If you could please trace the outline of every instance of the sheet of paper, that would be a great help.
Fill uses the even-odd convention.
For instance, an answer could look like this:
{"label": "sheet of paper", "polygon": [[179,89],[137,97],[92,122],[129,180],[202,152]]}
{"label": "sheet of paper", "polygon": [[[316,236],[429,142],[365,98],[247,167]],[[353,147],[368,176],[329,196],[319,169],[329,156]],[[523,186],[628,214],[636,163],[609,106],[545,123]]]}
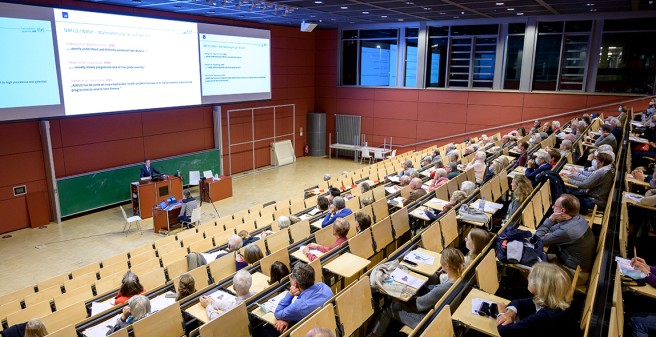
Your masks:
{"label": "sheet of paper", "polygon": [[304,214],[300,216],[299,217],[299,218],[301,221],[306,220],[311,218],[312,216],[308,214]]}
{"label": "sheet of paper", "polygon": [[321,212],[319,209],[315,207],[314,209],[313,209],[309,212],[307,213],[312,216],[313,216]]}
{"label": "sheet of paper", "polygon": [[94,316],[112,307],[113,307],[112,300],[107,300],[109,301],[99,302],[95,302],[95,301],[91,303],[91,315]]}
{"label": "sheet of paper", "polygon": [[398,183],[400,182],[400,180],[399,176],[389,176],[387,177],[391,182]]}
{"label": "sheet of paper", "polygon": [[475,299],[472,299],[472,313],[478,315],[479,309],[483,303],[488,303],[490,306],[493,302],[477,298],[473,298]]}
{"label": "sheet of paper", "polygon": [[218,256],[225,254],[227,253],[221,249],[220,251],[212,253],[200,253],[205,259],[208,264],[216,260]]}
{"label": "sheet of paper", "polygon": [[221,290],[218,290],[208,295],[216,301],[232,300],[236,300],[235,296],[225,291]]}
{"label": "sheet of paper", "polygon": [[281,300],[286,296],[287,292],[283,292],[270,299],[266,302],[265,303],[260,305],[260,308],[266,312],[275,312],[276,309]]}
{"label": "sheet of paper", "polygon": [[83,331],[83,334],[88,337],[104,337],[109,330],[116,324],[117,320],[120,316],[119,314],[101,323],[87,329]]}
{"label": "sheet of paper", "polygon": [[166,294],[162,294],[150,300],[151,306],[151,313],[161,310],[175,303],[177,299],[173,298],[166,297]]}
{"label": "sheet of paper", "polygon": [[[503,208],[503,204],[493,203],[495,202],[486,201],[485,204],[484,208],[484,212],[490,213],[494,213],[500,209]],[[479,207],[480,199],[471,204],[471,208],[472,207],[479,209]]]}
{"label": "sheet of paper", "polygon": [[430,219],[425,213],[426,208],[424,207],[419,207],[410,212],[410,216],[411,215],[415,217],[426,221],[430,220]]}
{"label": "sheet of paper", "polygon": [[393,186],[386,186],[385,189],[388,193],[392,194],[397,192],[400,188],[399,188],[395,185],[391,185]]}
{"label": "sheet of paper", "polygon": [[646,143],[650,142],[646,139],[638,137],[631,136],[629,137],[630,141],[642,143]]}
{"label": "sheet of paper", "polygon": [[418,289],[426,282],[422,280],[409,274],[403,270],[397,267],[389,276],[395,281],[409,286],[413,288]]}
{"label": "sheet of paper", "polygon": [[634,270],[636,269],[631,266],[631,262],[629,259],[623,258],[619,256],[617,256],[616,255],[615,260],[620,268],[624,270]]}
{"label": "sheet of paper", "polygon": [[644,197],[644,196],[636,194],[630,193],[625,193],[625,197],[635,202],[640,202]]}
{"label": "sheet of paper", "polygon": [[442,200],[437,198],[433,198],[424,204],[424,205],[431,208],[436,209],[441,211],[448,202],[449,201]]}
{"label": "sheet of paper", "polygon": [[[320,256],[323,255],[323,252],[320,251],[315,249],[310,249],[309,252],[310,253],[316,256]],[[303,251],[306,247],[307,246],[300,246],[299,251],[304,256]]]}
{"label": "sheet of paper", "polygon": [[419,251],[412,251],[408,254],[403,258],[412,262],[431,265],[434,265],[435,261],[435,257],[431,255],[429,255]]}

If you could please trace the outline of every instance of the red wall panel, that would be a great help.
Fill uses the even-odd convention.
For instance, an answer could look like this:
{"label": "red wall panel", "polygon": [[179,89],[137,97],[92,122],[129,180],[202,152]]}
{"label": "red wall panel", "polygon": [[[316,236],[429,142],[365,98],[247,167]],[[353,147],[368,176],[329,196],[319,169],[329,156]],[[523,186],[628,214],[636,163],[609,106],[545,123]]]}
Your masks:
{"label": "red wall panel", "polygon": [[127,114],[103,115],[86,117],[72,118],[67,118],[59,120],[63,147],[67,147],[88,144],[140,137],[143,135],[142,115],[139,113],[129,113]]}

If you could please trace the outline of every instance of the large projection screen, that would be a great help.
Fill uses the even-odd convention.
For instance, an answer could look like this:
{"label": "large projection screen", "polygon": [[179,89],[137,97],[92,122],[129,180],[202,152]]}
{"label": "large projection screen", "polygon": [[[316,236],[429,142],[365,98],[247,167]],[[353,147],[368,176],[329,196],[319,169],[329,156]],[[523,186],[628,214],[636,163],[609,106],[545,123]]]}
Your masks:
{"label": "large projection screen", "polygon": [[5,120],[26,119],[57,116],[63,115],[63,107],[61,103],[61,94],[57,74],[57,60],[52,21],[52,9],[3,3],[0,3],[0,44],[2,48],[0,55],[0,121]]}

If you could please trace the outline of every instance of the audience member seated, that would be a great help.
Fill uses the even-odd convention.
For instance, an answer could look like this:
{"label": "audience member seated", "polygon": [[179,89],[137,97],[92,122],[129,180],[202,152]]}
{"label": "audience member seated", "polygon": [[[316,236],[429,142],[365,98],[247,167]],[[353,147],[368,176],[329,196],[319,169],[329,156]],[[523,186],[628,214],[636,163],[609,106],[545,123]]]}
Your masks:
{"label": "audience member seated", "polygon": [[411,191],[408,197],[404,202],[403,205],[406,206],[417,200],[428,193],[422,187],[423,181],[419,178],[413,178],[410,183],[410,189]]}
{"label": "audience member seated", "polygon": [[[485,178],[485,182],[489,181],[491,179],[502,171],[504,167],[499,158],[497,158],[491,162],[486,171]],[[506,157],[502,157],[500,158],[504,158]]]}
{"label": "audience member seated", "polygon": [[276,261],[271,265],[270,270],[270,279],[268,283],[270,284],[270,285],[280,281],[281,280],[290,274],[290,272],[287,266],[281,262],[280,261]]}
{"label": "audience member seated", "polygon": [[335,220],[339,218],[343,218],[351,214],[352,214],[352,210],[346,207],[344,198],[340,197],[335,197],[331,206],[330,206],[328,214],[327,213],[322,222],[322,228],[332,224]]}
{"label": "audience member seated", "polygon": [[137,275],[131,272],[127,272],[123,277],[121,286],[119,291],[114,300],[114,305],[119,305],[124,303],[132,297],[143,293],[146,291],[141,284]]}
{"label": "audience member seated", "polygon": [[496,322],[500,337],[524,337],[528,336],[537,337],[577,337],[581,335],[579,327],[569,308],[572,300],[569,295],[569,290],[571,286],[571,279],[564,270],[555,264],[540,262],[532,267],[528,277],[528,290],[534,297],[510,301],[507,307],[504,303],[497,303],[499,312]]}
{"label": "audience member seated", "polygon": [[446,177],[450,180],[456,177],[463,172],[459,171],[456,162],[448,162],[444,169],[447,171],[447,175]]}
{"label": "audience member seated", "polygon": [[609,145],[613,148],[613,152],[617,152],[617,141],[614,135],[611,133],[612,129],[610,125],[605,124],[601,126],[601,136],[596,140],[594,144],[598,147],[605,144]]}
{"label": "audience member seated", "polygon": [[532,134],[540,132],[541,126],[541,122],[539,120],[535,120],[532,129],[528,132]]}
{"label": "audience member seated", "polygon": [[449,178],[447,178],[447,172],[444,168],[440,168],[440,169],[435,170],[435,176],[430,185],[429,186],[429,190],[434,190],[441,186],[445,184],[449,181]]}
{"label": "audience member seated", "polygon": [[[255,242],[261,239],[263,239],[270,235],[274,233],[273,231],[269,230],[264,231],[257,235],[251,236],[250,237],[248,231],[244,230],[239,230],[238,234],[242,239],[242,246],[245,246]],[[287,219],[291,224],[291,219],[287,218]]]}
{"label": "audience member seated", "polygon": [[178,291],[176,301],[180,301],[196,292],[195,281],[193,277],[189,274],[181,274],[178,285]]}
{"label": "audience member seated", "polygon": [[560,129],[561,125],[559,121],[553,121],[552,123],[553,133],[557,134],[560,133],[561,130]]}
{"label": "audience member seated", "polygon": [[264,255],[259,246],[253,243],[251,243],[246,246],[244,250],[244,254],[243,258],[245,263],[249,265],[251,265],[255,263],[264,257]]}
{"label": "audience member seated", "polygon": [[360,192],[363,194],[371,190],[371,187],[368,182],[364,181],[366,182],[361,182],[359,186],[360,188]]}
{"label": "audience member seated", "polygon": [[309,331],[308,332],[305,337],[335,337],[334,333],[331,330],[322,328],[323,327],[316,327]]}
{"label": "audience member seated", "polygon": [[431,156],[431,163],[434,164],[440,163],[442,162],[442,158],[439,150],[438,149],[434,149]]}
{"label": "audience member seated", "polygon": [[598,169],[594,171],[589,175],[578,174],[571,176],[569,171],[562,172],[561,175],[569,184],[573,185],[578,189],[574,194],[579,198],[582,214],[587,214],[596,204],[601,211],[605,208],[609,194],[613,184],[614,172],[613,162],[610,155],[606,153],[599,153],[596,157],[596,162]]}
{"label": "audience member seated", "polygon": [[330,203],[327,197],[323,196],[319,196],[317,200],[317,209],[322,212],[327,211],[330,205]]}
{"label": "audience member seated", "polygon": [[125,328],[137,321],[149,315],[151,311],[151,304],[148,298],[142,295],[136,295],[128,300],[128,305],[123,308],[121,316],[118,318],[116,324],[105,334],[108,336],[115,332]]}
{"label": "audience member seated", "polygon": [[552,149],[548,151],[548,152],[550,159],[549,163],[553,169],[554,166],[555,168],[555,166],[561,158],[561,156],[560,151],[559,151],[555,149]]}
{"label": "audience member seated", "polygon": [[361,201],[362,207],[365,207],[374,203],[375,202],[372,196],[366,196],[362,198],[361,197]]}
{"label": "audience member seated", "polygon": [[578,284],[582,285],[587,283],[593,262],[596,244],[594,235],[588,226],[588,222],[579,213],[580,202],[575,196],[568,194],[562,194],[555,202],[552,208],[554,213],[549,216],[537,230],[535,235],[543,240],[544,245],[549,247],[548,255],[549,261],[556,260],[567,269],[572,276],[579,265],[581,269],[578,280]]}
{"label": "audience member seated", "polygon": [[348,241],[347,235],[350,229],[350,225],[348,221],[347,221],[342,218],[338,218],[332,225],[333,231],[333,235],[337,238],[334,244],[328,247],[313,243],[308,244],[303,251],[310,261],[314,260],[318,257],[310,252],[312,250],[317,250],[323,253],[327,252],[342,245],[344,242]]}
{"label": "audience member seated", "polygon": [[534,184],[537,183],[535,179],[537,175],[541,173],[546,171],[551,170],[552,167],[549,162],[550,160],[550,156],[547,152],[541,151],[536,152],[536,159],[533,161],[528,161],[528,166],[525,172],[525,176]]}
{"label": "audience member seated", "polygon": [[611,117],[607,120],[611,128],[611,134],[615,137],[616,141],[622,139],[623,132],[619,119],[615,117]]}
{"label": "audience member seated", "polygon": [[550,123],[547,120],[547,123],[546,121],[541,129],[541,132],[548,134],[546,135],[551,135],[553,133],[553,129]]}
{"label": "audience member seated", "polygon": [[329,286],[322,282],[314,283],[315,279],[315,274],[314,269],[307,264],[300,262],[293,267],[291,275],[290,290],[279,303],[275,311],[274,316],[277,321],[273,327],[267,324],[262,327],[260,331],[254,331],[253,336],[260,336],[264,337],[277,336],[286,331],[297,322],[303,319],[316,309],[322,306],[334,296]]}
{"label": "audience member seated", "polygon": [[474,182],[468,181],[464,181],[461,185],[460,191],[461,191],[465,193],[467,197],[471,196],[472,194],[476,189],[476,185]]}
{"label": "audience member seated", "polygon": [[475,177],[477,184],[481,184],[484,182],[486,167],[487,166],[485,162],[486,158],[486,153],[483,151],[477,151],[475,154],[475,160],[471,162],[467,165],[465,170],[474,169]]}
{"label": "audience member seated", "polygon": [[249,264],[244,261],[244,257],[239,253],[239,249],[241,249],[243,245],[242,239],[239,235],[233,234],[228,239],[228,244],[227,248],[229,253],[233,252],[235,256],[236,266],[236,270],[240,270]]}
{"label": "audience member seated", "polygon": [[512,198],[508,206],[507,213],[505,220],[506,221],[514,214],[519,207],[528,197],[531,193],[533,189],[532,185],[529,179],[523,175],[517,174],[512,178],[511,184]]}
{"label": "audience member seated", "polygon": [[197,204],[196,199],[191,196],[191,192],[186,188],[183,192],[184,199],[182,201],[183,205],[179,216],[178,221],[190,222],[193,210],[197,208]]}
{"label": "audience member seated", "polygon": [[468,250],[468,252],[464,259],[465,267],[466,269],[471,263],[482,251],[489,242],[492,236],[486,231],[482,229],[478,228],[472,228],[469,232],[465,239],[465,245]]}
{"label": "audience member seated", "polygon": [[[369,336],[376,337],[382,337],[388,330],[388,326],[393,320],[400,321],[414,329],[424,317],[425,313],[434,307],[443,295],[447,292],[449,288],[461,275],[464,269],[464,257],[461,251],[451,247],[448,247],[442,251],[440,262],[443,271],[446,272],[446,281],[435,284],[429,285],[429,290],[426,294],[412,298],[406,302],[393,302],[384,308],[375,324],[372,332]],[[432,282],[437,277],[431,277]]]}
{"label": "audience member seated", "polygon": [[447,212],[455,206],[465,200],[467,197],[466,193],[462,191],[454,191],[450,198],[449,202],[444,205],[442,211],[438,212],[427,209],[424,214],[432,221],[436,220],[439,214]]}
{"label": "audience member seated", "polygon": [[525,141],[518,144],[518,148],[517,148],[520,155],[517,162],[518,166],[525,167],[527,163],[528,159],[528,152],[529,144]]}
{"label": "audience member seated", "polygon": [[425,167],[432,164],[432,158],[429,154],[428,156],[423,157],[421,161],[420,162],[420,167]]}
{"label": "audience member seated", "polygon": [[248,271],[244,270],[240,270],[233,276],[233,286],[236,297],[221,297],[218,301],[209,296],[200,296],[200,305],[205,309],[209,319],[212,320],[220,316],[224,313],[237,306],[256,293],[250,291],[252,283],[252,277]]}
{"label": "audience member seated", "polygon": [[[280,216],[277,221],[279,229],[282,229],[280,230],[287,228],[291,225],[291,221],[289,217],[287,216]],[[320,197],[323,198],[326,200],[327,203],[327,199],[325,197]]]}
{"label": "audience member seated", "polygon": [[457,150],[453,150],[449,152],[448,151],[447,156],[449,160],[449,163],[453,163],[460,164],[459,158],[459,154]]}
{"label": "audience member seated", "polygon": [[356,225],[356,229],[358,233],[369,228],[371,226],[372,222],[371,217],[367,214],[363,212],[356,212],[355,215]]}
{"label": "audience member seated", "polygon": [[411,160],[407,159],[402,163],[402,171],[401,171],[398,173],[399,177],[406,175],[409,177],[414,170],[414,166]]}
{"label": "audience member seated", "polygon": [[341,195],[341,192],[339,188],[335,187],[331,187],[329,190],[328,200],[330,204],[331,203],[332,203],[335,197],[337,197]]}
{"label": "audience member seated", "polygon": [[564,139],[560,144],[559,149],[558,149],[561,156],[562,157],[566,157],[571,153],[572,149],[572,143],[570,140],[566,139]]}
{"label": "audience member seated", "polygon": [[[627,328],[628,336],[633,337],[648,337],[656,335],[656,315],[652,312],[636,312],[628,316],[628,324]],[[652,267],[647,264],[644,259],[635,256],[631,261],[631,266],[648,276],[642,280],[652,287],[656,287],[656,267]]]}
{"label": "audience member seated", "polygon": [[510,135],[504,135],[501,140],[502,142],[502,148],[508,148],[512,146],[513,146],[513,142],[515,141],[515,137],[514,137]]}
{"label": "audience member seated", "polygon": [[401,176],[399,180],[399,187],[403,187],[408,186],[412,178],[409,176]]}

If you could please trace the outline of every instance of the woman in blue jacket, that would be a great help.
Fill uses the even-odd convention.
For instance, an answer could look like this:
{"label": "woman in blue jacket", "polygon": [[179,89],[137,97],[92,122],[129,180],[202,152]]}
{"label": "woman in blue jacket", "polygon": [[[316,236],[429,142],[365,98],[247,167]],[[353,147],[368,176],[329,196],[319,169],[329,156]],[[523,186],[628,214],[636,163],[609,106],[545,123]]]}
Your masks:
{"label": "woman in blue jacket", "polygon": [[572,337],[581,335],[581,331],[576,321],[569,310],[571,299],[569,292],[571,285],[571,280],[568,274],[560,267],[551,263],[542,262],[534,265],[528,277],[528,289],[534,296],[530,298],[515,300],[511,301],[507,306],[498,302],[499,314],[496,321],[498,330],[501,337],[522,337],[526,336],[537,337]]}

